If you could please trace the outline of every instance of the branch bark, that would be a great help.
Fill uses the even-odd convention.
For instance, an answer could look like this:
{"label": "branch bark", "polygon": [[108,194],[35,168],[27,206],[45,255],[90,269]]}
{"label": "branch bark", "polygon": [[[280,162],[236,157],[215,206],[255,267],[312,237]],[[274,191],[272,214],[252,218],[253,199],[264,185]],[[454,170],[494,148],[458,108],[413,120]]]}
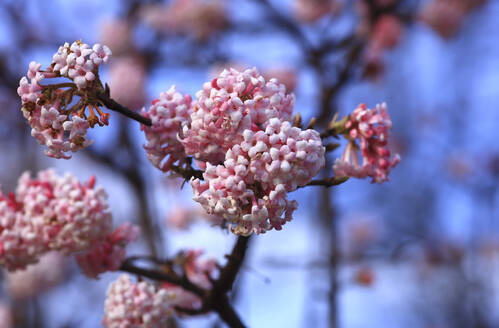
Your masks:
{"label": "branch bark", "polygon": [[152,124],[151,120],[135,112],[120,104],[110,97],[104,92],[97,96],[98,100],[106,107],[111,110],[118,112],[127,117],[147,126],[151,126]]}

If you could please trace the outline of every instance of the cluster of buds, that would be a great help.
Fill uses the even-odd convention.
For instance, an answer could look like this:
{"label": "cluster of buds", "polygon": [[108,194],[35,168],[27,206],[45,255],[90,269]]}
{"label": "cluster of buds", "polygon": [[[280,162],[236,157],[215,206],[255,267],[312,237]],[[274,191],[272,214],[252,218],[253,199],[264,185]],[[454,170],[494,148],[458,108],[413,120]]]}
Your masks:
{"label": "cluster of buds", "polygon": [[[22,112],[32,128],[31,134],[39,143],[48,147],[47,156],[67,159],[71,157],[67,152],[75,152],[90,145],[92,141],[87,139],[86,134],[88,129],[97,125],[108,125],[109,114],[101,112],[98,94],[105,91],[99,79],[98,72],[100,64],[108,62],[111,52],[108,47],[98,44],[92,47],[80,41],[76,41],[72,44],[65,43],[53,57],[53,61],[46,70],[41,70],[41,63],[30,62],[27,76],[20,79],[20,85],[17,91],[22,101]],[[42,86],[41,82],[50,78],[67,78],[72,81]],[[79,97],[79,101],[74,97]],[[88,116],[86,111],[88,106]]]}
{"label": "cluster of buds", "polygon": [[206,83],[197,95],[197,103],[194,107],[189,125],[184,126],[182,141],[188,155],[193,155],[205,170],[203,175],[204,181],[197,179],[192,180],[194,199],[202,205],[208,213],[224,218],[229,223],[233,232],[240,235],[248,235],[252,233],[263,233],[274,228],[280,230],[283,224],[292,219],[292,214],[298,203],[287,200],[287,193],[308,183],[324,165],[324,149],[319,134],[313,130],[302,130],[291,125],[290,120],[294,105],[294,95],[286,93],[286,87],[275,79],[266,80],[254,68],[240,72],[233,69],[224,71],[210,83]]}
{"label": "cluster of buds", "polygon": [[[69,255],[91,251],[93,246],[106,238],[111,233],[112,219],[107,200],[107,195],[103,189],[95,187],[95,180],[94,176],[87,183],[80,183],[75,177],[68,174],[61,177],[52,170],[47,170],[39,173],[34,180],[29,173],[24,173],[19,180],[15,195],[11,193],[6,197],[0,194],[0,264],[10,271],[26,268],[29,264],[36,263],[42,255],[50,251],[58,251],[65,255]],[[129,240],[121,238],[121,242]]]}
{"label": "cluster of buds", "polygon": [[[104,327],[109,328],[134,327],[148,327],[153,328],[166,326],[166,322],[175,314],[183,315],[181,311],[177,313],[175,309],[190,310],[199,309],[202,304],[200,298],[196,295],[170,283],[155,284],[145,281],[133,282],[128,275],[124,274],[119,277],[117,281],[111,284],[108,290],[105,305],[105,313],[102,322]],[[218,268],[214,259],[203,259],[201,251],[190,250],[179,254],[175,260],[176,264],[181,267],[183,274],[193,283],[202,288],[208,289],[212,287],[211,281],[214,273]]]}
{"label": "cluster of buds", "polygon": [[136,327],[142,327],[153,328],[166,327],[168,319],[173,315],[172,303],[172,299],[167,290],[160,288],[146,281],[142,281],[135,283],[130,279],[130,276],[123,274],[114,282],[109,286],[106,297],[105,304],[105,314],[102,323],[104,327],[109,328]]}
{"label": "cluster of buds", "polygon": [[183,95],[176,91],[174,86],[167,91],[161,93],[159,99],[153,100],[152,105],[148,110],[143,109],[143,115],[152,120],[152,125],[149,127],[142,125],[141,128],[145,134],[147,142],[144,146],[147,157],[153,165],[165,173],[171,170],[172,166],[175,164],[182,166],[186,163],[187,157],[182,144],[178,139],[178,135],[184,125],[188,123],[192,109],[192,100],[190,95]]}
{"label": "cluster of buds", "polygon": [[142,13],[143,20],[157,30],[167,32],[173,32],[194,37],[199,40],[205,40],[209,37],[226,28],[228,24],[227,15],[224,0],[174,0],[168,6],[154,5],[145,8]]}
{"label": "cluster of buds", "polygon": [[189,109],[190,97],[180,95],[172,89],[161,96],[145,114],[153,120],[151,128],[143,128],[149,143],[145,146],[149,159],[164,172],[174,167],[175,162],[191,164],[185,156],[193,156],[204,175],[191,181],[194,192],[194,199],[202,205],[208,214],[220,217],[229,223],[233,232],[242,235],[265,232],[273,228],[280,229],[285,222],[290,221],[298,203],[287,200],[287,193],[307,184],[324,165],[324,149],[318,132],[311,130],[302,130],[291,125],[290,121],[294,103],[294,95],[286,93],[286,87],[275,79],[267,81],[253,68],[241,72],[234,69],[224,71],[211,82],[204,83],[202,90],[197,93],[197,100]]}
{"label": "cluster of buds", "polygon": [[[347,176],[361,178],[371,177],[373,182],[381,183],[389,180],[388,175],[391,169],[397,165],[401,157],[397,154],[392,157],[390,151],[387,147],[389,136],[389,130],[393,126],[385,104],[385,102],[374,109],[368,109],[365,104],[361,104],[354,110],[352,114],[341,121],[338,130],[349,141],[340,159],[337,159],[333,168],[336,176]],[[359,145],[363,160],[361,165],[358,155]],[[360,141],[358,146],[356,140]]]}

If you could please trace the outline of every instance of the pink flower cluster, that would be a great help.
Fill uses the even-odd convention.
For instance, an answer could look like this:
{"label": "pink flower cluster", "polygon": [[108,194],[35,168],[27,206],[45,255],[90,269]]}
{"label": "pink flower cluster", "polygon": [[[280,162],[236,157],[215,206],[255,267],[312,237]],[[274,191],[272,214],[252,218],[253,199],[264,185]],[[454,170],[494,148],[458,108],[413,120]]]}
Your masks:
{"label": "pink flower cluster", "polygon": [[121,104],[133,110],[141,108],[146,103],[146,94],[145,87],[147,74],[143,59],[139,57],[126,56],[122,56],[114,59],[109,69],[110,80],[109,84],[111,91],[111,97]]}
{"label": "pink flower cluster", "polygon": [[77,85],[80,90],[84,88],[96,78],[95,73],[101,63],[107,63],[111,55],[111,51],[106,45],[96,44],[91,48],[88,44],[82,43],[81,41],[77,41],[70,44],[66,43],[58,49],[58,52],[53,57],[53,63],[51,66],[51,71],[57,73],[61,76],[69,78]]}
{"label": "pink flower cluster", "polygon": [[[145,327],[154,328],[164,327],[167,321],[175,312],[175,307],[186,309],[198,309],[202,304],[198,296],[179,287],[168,283],[163,283],[159,286],[155,285],[146,281],[141,281],[137,283],[133,283],[128,275],[121,275],[118,280],[111,284],[108,290],[105,305],[105,314],[102,322],[104,327],[109,328],[134,327]],[[201,259],[202,251],[188,250],[179,257],[183,271],[190,281],[200,287],[207,289],[211,287],[211,278],[217,267],[214,259]]]}
{"label": "pink flower cluster", "polygon": [[21,271],[9,272],[5,275],[6,288],[10,297],[17,300],[24,300],[29,299],[52,288],[60,283],[64,279],[67,272],[66,267],[66,258],[61,254],[57,252],[49,252],[41,257],[39,262],[33,265],[28,266],[26,270]]}
{"label": "pink flower cluster", "polygon": [[[336,176],[348,176],[360,178],[372,177],[372,182],[382,183],[389,180],[388,175],[391,169],[397,165],[401,157],[397,154],[391,158],[390,150],[387,147],[389,136],[389,130],[393,126],[385,104],[385,102],[374,109],[367,109],[366,104],[361,104],[350,116],[345,125],[346,132],[344,137],[349,141],[341,158],[336,160],[333,168]],[[359,161],[357,152],[358,147],[354,140],[359,140],[360,148],[363,160],[362,165]]]}
{"label": "pink flower cluster", "polygon": [[132,31],[133,27],[128,20],[121,19],[106,19],[100,27],[100,33],[99,38],[102,43],[107,45],[111,49],[113,49],[113,55],[120,55],[128,53],[134,47],[133,42]]}
{"label": "pink flower cluster", "polygon": [[117,271],[121,265],[126,255],[126,251],[125,247],[131,242],[136,240],[138,238],[139,230],[137,226],[126,223],[119,227],[113,232],[105,237],[103,240],[99,241],[83,254],[77,254],[75,257],[78,264],[81,269],[86,276],[92,278],[97,278],[99,274],[109,271]]}
{"label": "pink flower cluster", "polygon": [[159,99],[155,99],[151,107],[147,111],[143,110],[143,115],[151,119],[153,125],[149,127],[142,125],[141,128],[145,133],[147,144],[144,145],[148,158],[152,164],[164,172],[168,172],[173,164],[177,163],[181,166],[185,161],[187,156],[185,153],[183,145],[178,139],[178,135],[182,128],[190,119],[190,113],[192,109],[192,100],[190,95],[183,95],[176,91],[174,86],[167,91],[161,93]]}
{"label": "pink flower cluster", "polygon": [[[84,92],[86,88],[91,88],[95,80],[99,65],[108,61],[111,54],[110,49],[97,43],[91,48],[86,44],[76,41],[71,46],[67,43],[61,47],[53,57],[53,62],[45,71],[41,70],[41,63],[30,62],[27,77],[23,77],[17,90],[18,94],[21,98],[23,115],[28,121],[32,129],[31,133],[39,143],[48,147],[47,156],[67,159],[71,157],[68,152],[75,152],[92,144],[86,137],[87,130],[97,124],[101,125],[108,124],[108,115],[101,112],[99,108],[89,105],[90,114],[88,118],[84,115],[86,104],[81,101],[74,106],[72,102],[75,92]],[[63,83],[52,85],[40,85],[43,79],[65,77],[73,81],[75,83]],[[99,113],[99,119],[94,112],[94,108]]]}
{"label": "pink flower cluster", "polygon": [[178,33],[192,36],[197,39],[204,40],[216,33],[224,29],[228,24],[224,1],[225,0],[173,0],[169,6],[160,6],[154,5],[146,8],[142,13],[142,19],[153,27],[161,31]]}
{"label": "pink flower cluster", "polygon": [[[104,250],[101,257],[115,255],[114,261],[121,260],[124,256],[119,248],[132,239],[134,232],[133,228],[127,226],[108,236],[111,232],[112,218],[107,201],[107,196],[103,188],[95,188],[95,176],[85,183],[80,183],[75,177],[68,174],[61,177],[52,170],[47,170],[39,173],[35,179],[31,178],[29,173],[23,174],[19,180],[15,195],[11,193],[7,198],[0,193],[0,264],[10,271],[27,268],[26,266],[37,262],[42,255],[50,251],[58,251],[66,255],[88,252],[95,252],[95,247],[103,240],[113,247],[109,255]],[[110,269],[115,269],[117,264],[109,265]],[[99,260],[98,256],[93,255],[92,260]],[[104,263],[104,259],[99,262]]]}
{"label": "pink flower cluster", "polygon": [[254,68],[240,72],[234,69],[225,70],[210,83],[206,82],[197,94],[197,102],[192,111],[190,124],[183,127],[183,142],[187,154],[199,160],[217,164],[223,161],[225,152],[235,144],[242,142],[244,131],[249,129],[255,131],[265,129],[268,120],[275,117],[285,120],[290,120],[294,104],[294,96],[286,93],[285,86],[274,79],[267,81]]}
{"label": "pink flower cluster", "polygon": [[283,224],[291,220],[293,211],[298,207],[296,201],[287,201],[287,192],[291,192],[299,186],[307,184],[319,171],[324,165],[324,148],[318,133],[312,130],[300,130],[286,121],[282,122],[276,118],[272,118],[264,131],[253,132],[246,129],[243,134],[244,140],[227,151],[224,163],[216,166],[208,163],[204,175],[205,183],[197,179],[192,181],[194,193],[194,200],[198,202],[211,214],[219,216],[234,224],[232,231],[237,234],[248,235],[252,233],[263,233],[273,228],[280,230]]}
{"label": "pink flower cluster", "polygon": [[141,327],[148,328],[155,328],[166,327],[167,321],[173,315],[172,302],[172,297],[166,289],[156,287],[152,284],[145,281],[141,281],[137,283],[132,282],[128,275],[124,274],[109,286],[105,302],[105,314],[102,321],[103,326],[107,328]]}
{"label": "pink flower cluster", "polygon": [[220,217],[229,222],[234,233],[246,235],[265,232],[273,228],[280,229],[285,222],[290,221],[297,202],[287,200],[287,193],[307,184],[324,165],[324,149],[318,132],[311,130],[302,130],[290,124],[294,103],[294,95],[286,93],[286,87],[275,79],[267,81],[253,68],[241,72],[235,69],[225,70],[216,78],[204,84],[202,90],[197,93],[197,101],[190,106],[190,96],[183,97],[172,89],[161,96],[145,114],[153,120],[152,128],[142,127],[149,142],[146,146],[149,158],[154,165],[166,172],[171,164],[187,162],[187,156],[193,156],[197,164],[203,171],[203,181],[196,179],[191,181],[195,200],[201,204],[208,214]]}

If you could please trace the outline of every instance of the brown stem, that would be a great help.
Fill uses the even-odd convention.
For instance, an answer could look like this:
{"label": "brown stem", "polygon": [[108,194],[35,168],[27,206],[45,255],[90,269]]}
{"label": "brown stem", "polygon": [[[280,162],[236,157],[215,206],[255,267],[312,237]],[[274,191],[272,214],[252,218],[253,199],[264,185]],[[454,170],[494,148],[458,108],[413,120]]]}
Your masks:
{"label": "brown stem", "polygon": [[350,178],[347,176],[341,176],[339,177],[333,177],[321,179],[312,180],[306,185],[298,187],[299,188],[307,187],[308,186],[320,186],[329,187],[339,185],[347,181]]}
{"label": "brown stem", "polygon": [[138,275],[152,279],[158,281],[162,281],[170,283],[181,287],[186,290],[191,292],[203,298],[206,294],[206,291],[200,287],[192,283],[187,279],[180,277],[176,274],[172,273],[166,273],[154,270],[147,269],[135,266],[127,260],[121,265],[120,270],[126,272]]}
{"label": "brown stem", "polygon": [[151,120],[127,108],[120,104],[110,97],[104,92],[99,94],[97,98],[103,105],[109,109],[120,113],[127,117],[147,126],[151,126],[152,124]]}
{"label": "brown stem", "polygon": [[231,305],[226,295],[223,298],[219,299],[217,303],[214,305],[214,309],[220,317],[229,327],[234,328],[244,328],[246,327],[237,314],[234,309]]}
{"label": "brown stem", "polygon": [[228,260],[229,260],[225,266],[221,271],[219,279],[215,282],[214,289],[224,294],[232,289],[233,284],[240,269],[246,255],[247,250],[250,238],[245,236],[239,236],[235,245],[230,255],[227,256]]}
{"label": "brown stem", "polygon": [[[119,270],[146,277],[155,280],[169,282],[195,294],[201,298],[203,306],[199,309],[190,309],[176,308],[180,312],[193,315],[206,313],[214,310],[229,327],[238,328],[244,328],[245,326],[228,300],[227,294],[231,289],[244,260],[247,250],[249,241],[249,237],[239,236],[231,254],[227,256],[228,260],[227,264],[221,269],[219,278],[213,282],[213,286],[210,290],[206,290],[192,283],[185,275],[181,276],[173,271],[167,273],[162,271],[147,269],[136,266],[132,263],[136,257],[125,260]],[[157,262],[157,260],[151,262]]]}

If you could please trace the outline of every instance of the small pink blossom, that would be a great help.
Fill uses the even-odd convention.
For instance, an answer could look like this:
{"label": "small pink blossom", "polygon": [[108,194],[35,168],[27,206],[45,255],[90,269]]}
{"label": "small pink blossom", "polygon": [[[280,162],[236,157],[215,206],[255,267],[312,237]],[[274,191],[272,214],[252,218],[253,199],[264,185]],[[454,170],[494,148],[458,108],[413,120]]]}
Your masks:
{"label": "small pink blossom", "polygon": [[113,62],[109,69],[110,79],[111,97],[120,103],[132,109],[138,109],[142,107],[146,100],[146,93],[145,89],[146,81],[146,70],[142,59],[138,57],[125,56],[123,57],[119,57],[115,60]]}
{"label": "small pink blossom", "polygon": [[379,49],[391,49],[395,47],[399,42],[401,38],[403,28],[402,24],[399,19],[395,16],[386,14],[378,18],[373,27],[371,36],[370,41],[370,47],[375,47]]}
{"label": "small pink blossom", "polygon": [[446,0],[432,0],[425,5],[420,15],[422,21],[428,25],[442,37],[447,39],[450,38],[456,34],[466,14],[463,4],[464,1],[460,0],[456,1]]}
{"label": "small pink blossom", "polygon": [[287,67],[282,66],[280,67],[276,67],[265,69],[262,73],[266,80],[270,80],[270,79],[274,78],[286,86],[286,90],[289,92],[293,92],[295,90],[297,83],[297,73],[294,69]]}
{"label": "small pink blossom", "polygon": [[128,21],[124,20],[107,19],[100,27],[100,37],[99,39],[102,43],[107,45],[116,55],[120,55],[125,54],[130,51],[133,47],[132,32],[132,27]]}
{"label": "small pink blossom", "polygon": [[[86,137],[87,130],[96,124],[103,125],[107,124],[107,115],[94,106],[81,101],[84,97],[80,98],[79,106],[72,106],[71,102],[76,91],[85,92],[86,88],[95,87],[96,73],[100,64],[107,62],[111,53],[107,47],[97,44],[92,48],[87,44],[77,41],[70,45],[66,42],[53,57],[53,61],[46,70],[41,70],[41,64],[33,62],[29,64],[27,76],[21,79],[17,91],[22,101],[22,112],[31,127],[31,134],[40,144],[48,146],[46,153],[49,157],[70,159],[68,152],[75,152],[92,144]],[[58,77],[65,77],[71,80],[74,84],[63,83],[54,88],[39,82]],[[87,105],[91,114],[87,117],[84,113]],[[98,112],[100,119],[96,117],[94,110]]]}
{"label": "small pink blossom", "polygon": [[105,313],[102,321],[102,325],[107,328],[139,327],[150,328],[158,328],[165,327],[169,318],[173,315],[172,302],[174,298],[166,289],[156,287],[152,284],[145,281],[135,283],[131,280],[129,275],[123,274],[114,282],[109,286],[106,297],[105,304]]}
{"label": "small pink blossom", "polygon": [[[386,108],[386,104],[383,103],[374,109],[369,109],[363,104],[353,111],[349,119],[344,125],[348,132],[344,135],[349,141],[341,159],[337,159],[333,167],[336,176],[350,176],[359,178],[372,177],[372,182],[381,183],[388,180],[388,175],[391,169],[397,165],[401,157],[397,154],[391,157],[390,151],[387,146],[389,135],[389,130],[393,126]],[[359,141],[363,162],[360,163],[357,152],[358,150],[355,140]]]}
{"label": "small pink blossom", "polygon": [[199,207],[184,207],[181,206],[173,208],[166,217],[166,224],[171,227],[178,229],[184,230],[197,221],[206,221],[211,224],[219,226],[223,224],[223,220],[219,217],[215,215],[211,215],[207,214],[203,208]]}

